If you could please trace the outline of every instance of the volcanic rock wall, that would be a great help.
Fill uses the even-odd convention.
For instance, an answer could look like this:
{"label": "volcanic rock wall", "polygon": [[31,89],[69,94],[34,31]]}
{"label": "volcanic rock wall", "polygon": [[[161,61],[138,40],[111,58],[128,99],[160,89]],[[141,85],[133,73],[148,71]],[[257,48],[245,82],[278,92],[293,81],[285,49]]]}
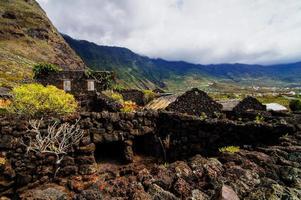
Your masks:
{"label": "volcanic rock wall", "polygon": [[194,115],[199,116],[205,115],[209,117],[214,117],[220,113],[221,113],[222,105],[213,100],[207,93],[196,88],[193,88],[177,98],[174,102],[170,103],[166,108],[167,111],[170,111],[182,113],[186,113],[190,115]]}
{"label": "volcanic rock wall", "polygon": [[[119,155],[120,162],[131,162],[135,154],[145,154],[159,157],[171,160],[186,158],[197,153],[209,154],[217,150],[218,147],[229,145],[243,145],[270,144],[276,141],[281,135],[293,133],[295,128],[293,125],[283,123],[283,120],[273,119],[274,123],[257,123],[253,122],[245,123],[226,120],[209,119],[205,120],[195,117],[166,112],[111,113],[107,112],[95,113],[90,113],[86,112],[72,117],[59,119],[61,123],[65,122],[74,123],[76,119],[81,118],[79,123],[80,127],[85,133],[79,145],[73,148],[71,152],[64,158],[60,166],[56,166],[56,157],[51,154],[42,154],[30,152],[26,153],[26,148],[22,144],[22,139],[26,143],[28,120],[12,117],[0,117],[0,148],[1,152],[0,175],[1,182],[0,187],[0,193],[4,193],[13,188],[27,187],[49,181],[53,179],[56,172],[56,179],[74,174],[89,175],[97,171],[95,158],[98,158],[100,153],[104,155],[115,151],[115,155]],[[46,131],[48,124],[57,119],[49,119],[44,120],[41,127],[42,131]]]}
{"label": "volcanic rock wall", "polygon": [[124,100],[128,101],[132,101],[136,103],[136,104],[140,106],[144,106],[145,105],[144,94],[142,91],[134,89],[130,89],[126,90],[117,90],[119,91],[116,91],[122,95]]}

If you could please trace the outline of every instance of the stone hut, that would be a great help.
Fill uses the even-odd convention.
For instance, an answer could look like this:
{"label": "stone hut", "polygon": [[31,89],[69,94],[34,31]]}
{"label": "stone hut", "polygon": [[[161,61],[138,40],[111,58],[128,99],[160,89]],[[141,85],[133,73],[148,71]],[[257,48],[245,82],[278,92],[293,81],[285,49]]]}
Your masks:
{"label": "stone hut", "polygon": [[99,93],[100,92],[109,88],[112,81],[114,81],[114,76],[113,72],[105,71],[98,71],[88,72],[84,70],[74,70],[70,71],[50,72],[49,73],[40,75],[41,76],[36,77],[36,81],[44,85],[53,85],[60,89],[64,90],[69,93],[73,94],[79,103],[82,108],[86,108],[88,110],[93,111],[95,102]]}
{"label": "stone hut", "polygon": [[266,111],[266,106],[259,102],[256,98],[249,96],[247,97],[241,101],[233,108],[233,112],[239,114],[250,111]]}
{"label": "stone hut", "polygon": [[166,108],[167,111],[170,111],[182,113],[187,113],[187,114],[200,116],[204,113],[209,117],[213,117],[217,113],[221,113],[222,105],[213,100],[212,98],[207,95],[207,93],[196,88],[193,88],[182,95],[176,98],[176,100],[168,105]]}
{"label": "stone hut", "polygon": [[113,79],[113,73],[106,71],[98,71],[91,73],[89,73],[83,70],[74,70],[70,71],[53,72],[46,74],[41,75],[35,79],[39,82],[44,85],[53,85],[60,89],[62,89],[69,93],[73,94],[73,95],[77,96],[85,94],[85,95],[90,94],[95,94],[96,91],[101,91],[106,89],[109,87],[110,83]]}

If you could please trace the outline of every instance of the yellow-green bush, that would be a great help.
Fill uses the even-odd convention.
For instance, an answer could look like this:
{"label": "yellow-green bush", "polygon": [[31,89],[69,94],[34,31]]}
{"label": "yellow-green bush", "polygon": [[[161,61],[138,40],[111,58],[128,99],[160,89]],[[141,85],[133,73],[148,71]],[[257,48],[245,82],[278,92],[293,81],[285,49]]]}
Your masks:
{"label": "yellow-green bush", "polygon": [[49,86],[45,87],[40,84],[27,84],[14,88],[12,91],[13,99],[9,109],[12,112],[20,114],[24,114],[34,116],[34,115],[51,114],[57,114],[59,115],[64,114],[71,113],[75,111],[77,107],[77,103],[73,96],[70,94],[65,93],[65,91],[59,89],[54,86]]}
{"label": "yellow-green bush", "polygon": [[153,100],[156,96],[156,94],[151,90],[144,90],[143,93],[144,93],[144,97],[147,103],[148,102],[149,102]]}
{"label": "yellow-green bush", "polygon": [[113,84],[111,88],[114,90],[121,91],[119,90],[124,90],[127,88],[120,84],[115,83],[117,84]]}
{"label": "yellow-green bush", "polygon": [[115,92],[111,90],[108,90],[101,92],[110,98],[114,100],[120,102],[118,103],[123,103],[123,96],[119,93]]}
{"label": "yellow-green bush", "polygon": [[259,123],[257,124],[263,123],[265,119],[264,118],[263,116],[259,115],[257,115],[255,119],[255,123]]}
{"label": "yellow-green bush", "polygon": [[219,147],[219,152],[223,153],[226,152],[231,154],[236,153],[240,151],[240,147],[236,146],[228,146],[220,148]]}
{"label": "yellow-green bush", "polygon": [[0,157],[0,165],[5,165],[6,163],[6,158],[4,157]]}

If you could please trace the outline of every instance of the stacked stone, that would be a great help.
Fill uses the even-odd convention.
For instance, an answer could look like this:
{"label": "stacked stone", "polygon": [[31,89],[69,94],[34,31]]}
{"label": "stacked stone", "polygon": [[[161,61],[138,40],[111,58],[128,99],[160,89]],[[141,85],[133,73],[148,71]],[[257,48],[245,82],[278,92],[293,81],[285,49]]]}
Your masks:
{"label": "stacked stone", "polygon": [[[162,151],[159,156],[163,157],[163,148],[166,153],[167,157],[173,160],[184,158],[200,153],[208,154],[212,149],[216,152],[218,147],[233,145],[243,145],[272,144],[277,141],[284,133],[293,134],[296,128],[289,123],[285,124],[281,123],[281,119],[273,119],[273,123],[259,123],[252,121],[246,123],[237,121],[210,119],[203,120],[198,117],[169,112],[159,112],[147,111],[149,112],[125,113],[112,113],[108,112],[94,113],[88,112],[75,116],[61,119],[62,122],[68,122],[73,125],[75,120],[80,117],[79,127],[85,132],[84,136],[81,140],[79,146],[75,146],[64,158],[58,167],[56,163],[57,159],[54,154],[40,154],[32,152],[26,153],[26,148],[22,145],[21,138],[26,144],[26,138],[29,136],[27,130],[28,119],[0,117],[0,145],[1,157],[5,160],[4,164],[0,165],[0,191],[4,192],[12,188],[12,184],[16,188],[38,184],[51,180],[56,172],[58,178],[69,177],[73,175],[92,175],[97,171],[95,157],[95,153],[96,145],[118,142],[122,147],[119,153],[123,157],[124,161],[131,162],[135,153],[135,148],[139,137],[145,139],[142,143],[148,146],[147,150],[150,152]],[[46,132],[48,124],[52,120],[43,120],[40,128],[42,132]],[[148,136],[155,138],[159,145],[153,145],[152,141],[148,141]],[[299,121],[293,124],[298,127]],[[75,184],[71,184],[73,189]]]}
{"label": "stacked stone", "polygon": [[266,111],[266,106],[259,102],[256,98],[249,96],[245,98],[241,101],[240,103],[233,108],[233,112],[237,113],[238,114],[243,113],[249,111]]}
{"label": "stacked stone", "polygon": [[196,88],[194,88],[191,90],[186,92],[182,95],[178,97],[175,101],[169,104],[166,109],[167,111],[171,111],[175,112],[184,113],[192,115],[200,116],[204,114],[208,117],[212,117],[216,116],[217,113],[221,113],[222,105],[216,102],[204,92]]}
{"label": "stacked stone", "polygon": [[92,140],[94,144],[98,144],[118,142],[122,145],[122,152],[120,152],[124,161],[129,162],[133,160],[133,151],[132,147],[133,143],[133,139],[137,136],[141,136],[147,134],[154,134],[156,129],[155,118],[156,120],[157,113],[148,112],[126,113],[115,113],[103,112],[101,113],[93,113],[82,116],[82,122],[91,124],[89,130]]}
{"label": "stacked stone", "polygon": [[166,149],[168,160],[177,160],[181,158],[185,159],[198,153],[205,155],[211,155],[218,152],[219,147],[229,146],[252,145],[258,145],[260,144],[271,145],[275,144],[284,132],[290,134],[294,133],[295,127],[290,124],[284,124],[279,121],[273,124],[266,123],[264,122],[260,123],[252,121],[246,123],[238,121],[234,121],[225,119],[221,120],[211,119],[202,120],[198,117],[186,115],[181,115],[174,113],[160,113],[158,122],[159,122],[158,126],[159,132],[158,134],[162,139],[170,137],[170,145]]}
{"label": "stacked stone", "polygon": [[119,103],[109,98],[103,94],[101,93],[97,93],[95,97],[94,97],[95,99],[89,107],[91,108],[87,110],[96,112],[107,111],[112,112],[116,112],[120,111],[123,106]]}
{"label": "stacked stone", "polygon": [[146,102],[145,103],[144,94],[142,91],[134,89],[129,89],[127,90],[118,90],[117,92],[121,94],[122,95],[124,100],[128,101],[132,101],[136,103],[136,104],[140,106],[144,106]]}
{"label": "stacked stone", "polygon": [[[5,162],[3,166],[5,170],[1,176],[8,178],[16,188],[27,186],[27,187],[38,184],[37,185],[48,181],[54,175],[55,171],[56,156],[49,154],[42,154],[31,152],[27,152],[26,147],[22,143],[22,141],[26,141],[27,136],[31,133],[27,133],[27,125],[28,121],[23,119],[3,118],[2,117],[1,121],[0,148]],[[46,129],[42,123],[41,127],[41,131],[45,131]],[[4,190],[3,185],[0,186],[0,191]]]}

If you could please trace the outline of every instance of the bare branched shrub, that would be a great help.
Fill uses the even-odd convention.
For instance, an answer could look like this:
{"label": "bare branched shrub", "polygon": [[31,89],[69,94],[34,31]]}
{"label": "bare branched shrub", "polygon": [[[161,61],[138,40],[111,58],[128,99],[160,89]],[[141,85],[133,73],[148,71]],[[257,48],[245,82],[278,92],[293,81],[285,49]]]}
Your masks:
{"label": "bare branched shrub", "polygon": [[169,133],[163,141],[165,149],[169,149],[171,144],[171,140],[170,135]]}
{"label": "bare branched shrub", "polygon": [[27,148],[27,152],[32,151],[39,153],[51,153],[57,155],[57,160],[56,165],[60,164],[65,154],[66,155],[73,145],[78,145],[79,141],[80,141],[84,134],[83,130],[80,129],[78,125],[79,120],[77,120],[75,124],[71,125],[68,123],[64,123],[60,125],[56,121],[51,125],[49,125],[46,133],[42,133],[40,129],[41,121],[43,120],[30,120],[29,122],[30,128],[28,128],[28,132],[34,133],[35,136],[29,138],[29,142],[26,144],[23,142]]}
{"label": "bare branched shrub", "polygon": [[158,140],[161,146],[163,154],[164,161],[168,160],[167,159],[167,154],[166,150],[168,150],[170,148],[171,144],[171,140],[170,135],[168,135],[165,137],[166,138],[162,140],[160,137],[157,137]]}

